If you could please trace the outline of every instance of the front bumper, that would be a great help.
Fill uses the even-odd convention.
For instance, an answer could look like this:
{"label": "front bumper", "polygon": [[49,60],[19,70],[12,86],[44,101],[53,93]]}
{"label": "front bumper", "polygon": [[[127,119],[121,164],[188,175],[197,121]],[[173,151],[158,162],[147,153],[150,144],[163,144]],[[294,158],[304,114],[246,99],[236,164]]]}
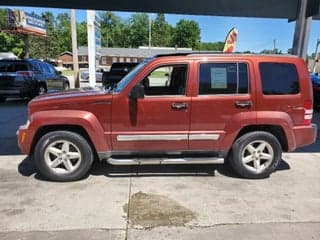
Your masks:
{"label": "front bumper", "polygon": [[32,140],[34,136],[34,131],[33,131],[29,128],[29,124],[28,122],[24,125],[20,126],[17,132],[16,133],[17,135],[18,145],[22,153],[29,155],[30,153],[32,142]]}

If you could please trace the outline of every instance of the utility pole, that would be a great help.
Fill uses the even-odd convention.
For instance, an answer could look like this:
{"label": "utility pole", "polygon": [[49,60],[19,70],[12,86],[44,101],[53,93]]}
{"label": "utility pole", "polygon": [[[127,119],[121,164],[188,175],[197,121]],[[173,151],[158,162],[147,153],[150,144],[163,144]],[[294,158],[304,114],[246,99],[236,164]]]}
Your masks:
{"label": "utility pole", "polygon": [[149,14],[149,50],[151,47],[151,24],[152,26],[151,14]]}
{"label": "utility pole", "polygon": [[77,39],[76,24],[75,11],[74,9],[70,9],[71,28],[72,46],[73,61],[74,79],[75,88],[79,88],[80,87],[79,76],[79,69],[78,58]]}
{"label": "utility pole", "polygon": [[273,53],[276,54],[276,39],[273,39]]}
{"label": "utility pole", "polygon": [[29,46],[29,42],[30,38],[28,34],[25,34],[23,38],[24,40],[24,50],[25,54],[24,58],[28,58],[30,57]]}
{"label": "utility pole", "polygon": [[95,73],[96,69],[96,48],[95,29],[95,11],[93,10],[87,10],[87,29],[88,49],[88,53],[89,73],[89,86],[94,87],[96,83],[96,77]]}

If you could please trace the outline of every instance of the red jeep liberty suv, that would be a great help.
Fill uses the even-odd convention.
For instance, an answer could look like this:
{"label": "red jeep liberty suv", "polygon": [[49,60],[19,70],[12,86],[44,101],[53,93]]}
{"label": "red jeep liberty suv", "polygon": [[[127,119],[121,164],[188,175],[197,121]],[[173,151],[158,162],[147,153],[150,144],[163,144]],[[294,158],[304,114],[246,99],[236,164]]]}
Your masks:
{"label": "red jeep liberty suv", "polygon": [[29,103],[27,123],[18,129],[18,141],[22,152],[32,156],[41,174],[48,179],[58,181],[70,181],[82,178],[87,174],[94,159],[104,160],[114,165],[211,163],[218,159],[223,159],[238,175],[248,178],[263,178],[269,176],[277,167],[281,159],[282,151],[292,151],[301,146],[313,143],[316,138],[317,126],[311,123],[313,112],[313,102],[312,87],[305,61],[293,56],[241,55],[230,54],[187,54],[162,55],[146,60],[138,65],[111,89],[81,89],[44,95],[36,98]]}

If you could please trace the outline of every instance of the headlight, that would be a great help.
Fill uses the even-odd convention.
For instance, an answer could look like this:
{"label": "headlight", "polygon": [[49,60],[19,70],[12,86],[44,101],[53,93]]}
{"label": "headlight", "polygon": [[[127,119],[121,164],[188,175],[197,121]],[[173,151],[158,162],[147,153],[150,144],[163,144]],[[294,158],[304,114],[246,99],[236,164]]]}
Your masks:
{"label": "headlight", "polygon": [[30,124],[30,120],[27,120],[26,124],[25,122],[25,128],[28,128]]}

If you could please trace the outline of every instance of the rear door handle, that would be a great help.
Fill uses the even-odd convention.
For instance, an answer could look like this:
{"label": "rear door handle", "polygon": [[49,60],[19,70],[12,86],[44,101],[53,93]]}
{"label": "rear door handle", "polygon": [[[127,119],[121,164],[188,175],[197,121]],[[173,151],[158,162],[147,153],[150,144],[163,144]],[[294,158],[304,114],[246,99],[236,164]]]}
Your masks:
{"label": "rear door handle", "polygon": [[172,103],[171,106],[172,109],[182,110],[183,109],[187,109],[188,108],[188,104],[186,103]]}
{"label": "rear door handle", "polygon": [[235,104],[236,108],[250,108],[252,105],[252,101],[236,101]]}

